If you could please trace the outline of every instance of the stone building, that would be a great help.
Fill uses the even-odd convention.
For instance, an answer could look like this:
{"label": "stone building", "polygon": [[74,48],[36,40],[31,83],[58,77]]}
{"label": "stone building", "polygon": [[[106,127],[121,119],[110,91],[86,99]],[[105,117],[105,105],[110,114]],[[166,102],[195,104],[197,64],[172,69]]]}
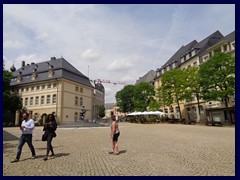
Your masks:
{"label": "stone building", "polygon": [[[80,119],[80,112],[82,109],[86,109],[85,120],[91,120],[97,115],[95,106],[96,102],[94,93],[96,89],[91,83],[88,77],[85,76],[66,60],[62,58],[51,57],[51,59],[47,61],[38,63],[25,64],[24,60],[22,63],[22,67],[16,70],[15,68],[10,68],[13,73],[13,78],[10,83],[10,86],[13,87],[15,93],[21,96],[23,105],[23,109],[25,109],[29,112],[31,117],[37,121],[44,121],[46,114],[54,113],[59,124],[67,124]],[[98,101],[97,105],[104,104],[104,88],[102,85],[101,89],[103,101]],[[16,119],[16,124],[18,123],[18,119]]]}

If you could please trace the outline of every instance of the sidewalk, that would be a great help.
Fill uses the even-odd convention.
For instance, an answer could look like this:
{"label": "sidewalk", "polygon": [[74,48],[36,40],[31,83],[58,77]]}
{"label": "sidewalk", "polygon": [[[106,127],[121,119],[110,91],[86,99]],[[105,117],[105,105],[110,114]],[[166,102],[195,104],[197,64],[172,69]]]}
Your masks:
{"label": "sidewalk", "polygon": [[108,153],[111,149],[110,127],[72,127],[67,128],[59,127],[57,130],[57,137],[53,139],[52,143],[55,153],[55,158],[51,158],[47,161],[43,160],[46,153],[46,142],[41,142],[42,127],[36,127],[33,136],[33,143],[37,155],[36,159],[31,159],[31,153],[28,146],[24,145],[20,162],[14,163],[10,163],[16,156],[18,141],[20,134],[19,128],[3,128],[3,175],[6,176],[235,176],[235,128],[230,127],[204,126],[195,125],[191,126],[178,124],[140,124],[124,123],[122,121],[119,125],[120,130],[119,145],[120,155],[113,155]]}

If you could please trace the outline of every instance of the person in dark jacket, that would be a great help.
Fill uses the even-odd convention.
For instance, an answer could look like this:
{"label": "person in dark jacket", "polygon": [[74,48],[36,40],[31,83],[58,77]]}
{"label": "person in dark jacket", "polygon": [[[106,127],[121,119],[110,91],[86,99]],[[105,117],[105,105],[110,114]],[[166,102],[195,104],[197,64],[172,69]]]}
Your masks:
{"label": "person in dark jacket", "polygon": [[55,132],[57,128],[57,122],[56,122],[54,114],[49,114],[47,117],[46,121],[44,125],[43,131],[45,131],[44,135],[46,136],[47,142],[47,148],[46,157],[44,159],[45,161],[49,159],[49,153],[51,150],[51,156],[54,157],[54,153],[53,148],[51,143],[54,136],[55,137],[56,137],[56,133]]}

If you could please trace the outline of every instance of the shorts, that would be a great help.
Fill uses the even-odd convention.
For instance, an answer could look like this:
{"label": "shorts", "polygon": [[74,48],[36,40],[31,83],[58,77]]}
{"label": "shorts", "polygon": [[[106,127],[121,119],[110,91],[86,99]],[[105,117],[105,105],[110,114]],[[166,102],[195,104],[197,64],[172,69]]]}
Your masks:
{"label": "shorts", "polygon": [[118,139],[118,138],[120,134],[120,132],[119,132],[115,134],[114,133],[113,140],[114,141],[116,141],[117,143]]}

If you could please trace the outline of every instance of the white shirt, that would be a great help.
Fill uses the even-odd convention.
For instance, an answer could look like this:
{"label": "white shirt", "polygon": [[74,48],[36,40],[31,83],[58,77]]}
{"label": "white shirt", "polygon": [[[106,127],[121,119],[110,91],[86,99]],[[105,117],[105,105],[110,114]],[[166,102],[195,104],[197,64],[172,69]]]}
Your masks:
{"label": "white shirt", "polygon": [[22,129],[22,134],[32,134],[33,130],[35,126],[34,120],[29,118],[30,119],[24,120],[22,121],[21,126],[25,126],[26,127]]}

